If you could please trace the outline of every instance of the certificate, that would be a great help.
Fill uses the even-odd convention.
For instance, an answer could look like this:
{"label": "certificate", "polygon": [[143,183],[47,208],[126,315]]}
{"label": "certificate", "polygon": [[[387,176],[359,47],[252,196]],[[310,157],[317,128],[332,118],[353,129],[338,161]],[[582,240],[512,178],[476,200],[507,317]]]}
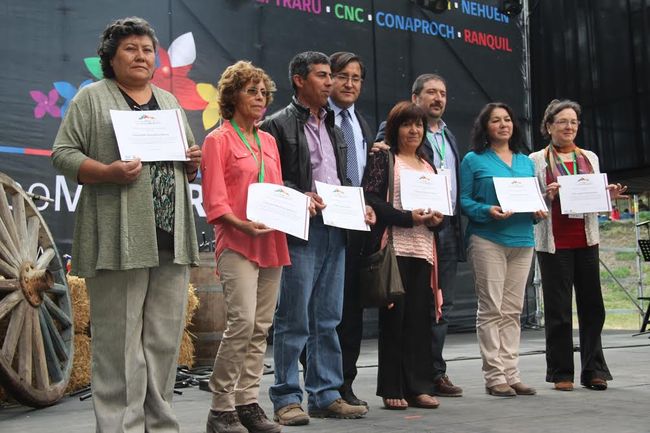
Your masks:
{"label": "certificate", "polygon": [[365,203],[363,191],[361,187],[341,186],[337,186],[315,181],[317,193],[321,196],[326,206],[322,211],[324,224],[345,229],[364,231],[370,231],[369,227],[365,222]]}
{"label": "certificate", "polygon": [[186,161],[187,140],[180,110],[175,110],[129,111],[110,110],[110,114],[119,149],[121,159],[125,161],[140,158],[142,162],[161,161]]}
{"label": "certificate", "polygon": [[441,212],[444,215],[453,215],[451,201],[449,179],[449,175],[431,173],[402,169],[400,172],[400,192],[402,208],[405,210],[424,209],[430,209]]}
{"label": "certificate", "polygon": [[309,225],[309,208],[310,198],[306,195],[293,189],[280,185],[268,183],[254,183],[249,185],[248,192],[246,214],[249,220],[262,223],[269,227],[299,238],[308,241]]}
{"label": "certificate", "polygon": [[506,212],[511,211],[517,213],[526,213],[530,212],[543,211],[547,212],[548,210],[542,195],[537,178],[533,177],[494,177],[493,180],[497,197],[502,211]]}
{"label": "certificate", "polygon": [[559,195],[562,214],[578,214],[611,211],[611,202],[609,192],[607,189],[608,182],[606,174],[602,173],[596,174],[586,174],[558,176],[556,181],[560,184]]}

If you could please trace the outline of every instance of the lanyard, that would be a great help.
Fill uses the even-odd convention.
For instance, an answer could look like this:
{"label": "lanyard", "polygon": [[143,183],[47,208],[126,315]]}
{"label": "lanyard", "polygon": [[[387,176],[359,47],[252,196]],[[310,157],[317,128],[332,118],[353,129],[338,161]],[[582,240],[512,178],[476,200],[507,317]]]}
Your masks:
{"label": "lanyard", "polygon": [[568,175],[572,174],[576,175],[578,170],[577,163],[576,155],[575,151],[572,152],[573,160],[573,173],[571,173],[564,161],[556,153],[556,155],[560,161],[565,170]]}
{"label": "lanyard", "polygon": [[265,175],[265,171],[264,162],[261,143],[256,129],[253,130],[254,137],[258,146],[260,155],[261,162],[258,162],[258,160],[250,145],[237,124],[234,119],[231,119],[230,122],[234,128],[238,135],[242,141],[244,143],[259,166],[258,182],[263,183]]}
{"label": "lanyard", "polygon": [[445,161],[446,147],[444,129],[440,128],[440,133],[442,137],[442,144],[440,145],[437,138],[437,134],[432,132],[428,132],[428,137],[432,143],[432,147],[438,154],[440,158],[440,168],[444,169],[446,165]]}

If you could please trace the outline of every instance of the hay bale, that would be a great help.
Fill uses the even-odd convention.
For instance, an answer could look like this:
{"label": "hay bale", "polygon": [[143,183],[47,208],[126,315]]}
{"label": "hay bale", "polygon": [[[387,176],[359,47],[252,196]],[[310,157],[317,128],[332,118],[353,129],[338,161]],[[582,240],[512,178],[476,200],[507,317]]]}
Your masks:
{"label": "hay bale", "polygon": [[6,406],[13,406],[19,404],[11,395],[11,394],[0,386],[0,409]]}
{"label": "hay bale", "polygon": [[91,381],[91,339],[87,335],[81,334],[74,334],[74,354],[70,380],[65,393],[70,393],[83,388],[89,385]]}
{"label": "hay bale", "polygon": [[[71,295],[73,310],[75,331],[74,340],[74,356],[70,380],[65,393],[70,393],[88,386],[91,380],[91,339],[87,334],[90,317],[89,301],[84,279],[68,275],[68,283]],[[194,343],[191,335],[186,329],[183,335],[179,352],[178,365],[194,366]],[[186,328],[191,322],[192,317],[198,308],[199,301],[194,288],[190,283],[188,287],[188,303],[186,311]]]}
{"label": "hay bale", "polygon": [[188,300],[186,309],[185,324],[186,329],[191,325],[193,316],[198,308],[200,303],[198,296],[196,294],[196,290],[191,282],[188,286]]}
{"label": "hay bale", "polygon": [[190,333],[186,329],[183,333],[179,354],[178,361],[178,365],[182,365],[187,366],[191,368],[194,364],[194,345],[191,333]]}
{"label": "hay bale", "polygon": [[68,274],[67,278],[70,294],[72,304],[74,325],[74,330],[75,334],[87,334],[90,317],[90,311],[89,300],[86,286],[85,279],[74,276]]}

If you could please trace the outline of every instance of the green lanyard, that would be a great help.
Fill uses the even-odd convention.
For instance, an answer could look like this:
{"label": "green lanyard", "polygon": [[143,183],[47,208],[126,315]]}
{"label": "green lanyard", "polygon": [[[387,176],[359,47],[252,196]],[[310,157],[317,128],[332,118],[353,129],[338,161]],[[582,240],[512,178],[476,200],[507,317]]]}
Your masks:
{"label": "green lanyard", "polygon": [[255,161],[259,166],[258,182],[263,184],[265,175],[265,169],[262,148],[259,137],[255,128],[254,127],[253,134],[259,149],[261,162],[258,162],[258,160],[250,145],[237,124],[234,119],[231,119],[230,122],[234,128],[238,135],[242,141],[246,146],[255,160]]}
{"label": "green lanyard", "polygon": [[440,146],[436,137],[436,133],[431,132],[427,132],[428,137],[431,143],[433,148],[438,154],[440,158],[440,168],[444,169],[446,165],[445,161],[446,147],[444,129],[440,128],[440,133],[442,136],[442,143]]}
{"label": "green lanyard", "polygon": [[567,174],[571,174],[576,175],[578,170],[577,163],[576,155],[575,151],[572,152],[573,156],[573,173],[571,173],[564,161],[564,160],[559,157],[556,152],[556,155],[560,161],[565,170]]}

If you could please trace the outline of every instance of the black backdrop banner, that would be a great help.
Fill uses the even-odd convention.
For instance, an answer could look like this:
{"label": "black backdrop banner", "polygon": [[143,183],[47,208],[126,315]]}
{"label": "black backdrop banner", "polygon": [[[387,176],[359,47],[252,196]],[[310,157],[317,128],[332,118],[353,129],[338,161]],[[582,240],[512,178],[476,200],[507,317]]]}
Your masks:
{"label": "black backdrop banner", "polygon": [[[28,191],[52,198],[55,202],[38,204],[62,252],[70,251],[74,214],[81,187],[55,172],[48,157],[56,133],[68,104],[80,87],[101,78],[96,51],[100,33],[115,18],[136,15],[147,19],[155,29],[160,41],[154,83],[174,93],[187,113],[198,143],[218,124],[215,87],[222,70],[239,59],[247,59],[266,70],[276,82],[278,89],[270,113],[287,104],[292,94],[286,68],[292,56],[300,51],[317,50],[328,54],[338,51],[352,51],[361,56],[368,70],[358,106],[375,126],[398,100],[410,99],[411,82],[421,73],[436,72],[447,78],[448,104],[445,120],[458,138],[462,153],[466,151],[468,133],[473,119],[485,103],[496,100],[510,104],[526,125],[524,39],[520,17],[510,18],[498,12],[497,1],[451,1],[445,14],[434,14],[407,0],[291,0],[149,0],[43,1],[5,0],[0,11],[2,33],[0,81],[3,109],[0,113],[0,170],[13,178]],[[210,233],[202,206],[200,184],[191,186],[199,232]],[[468,298],[473,298],[473,288],[469,282],[464,289]]]}
{"label": "black backdrop banner", "polygon": [[[595,152],[600,156],[601,170],[608,173],[610,181],[624,181],[636,192],[650,190],[650,72],[650,0],[560,0],[552,1],[530,0],[530,29],[533,118],[539,125],[546,105],[554,98],[568,98],[578,101],[583,107],[578,144]],[[546,146],[535,126],[535,148]]]}

